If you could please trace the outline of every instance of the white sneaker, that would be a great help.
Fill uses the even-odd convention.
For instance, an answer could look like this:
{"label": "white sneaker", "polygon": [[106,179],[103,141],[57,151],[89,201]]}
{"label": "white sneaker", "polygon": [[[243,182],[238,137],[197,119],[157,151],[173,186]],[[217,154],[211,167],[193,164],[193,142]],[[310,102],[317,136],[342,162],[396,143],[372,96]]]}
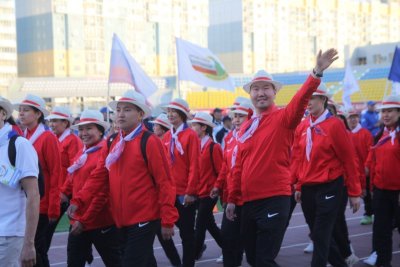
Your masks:
{"label": "white sneaker", "polygon": [[364,263],[368,265],[373,266],[376,264],[377,259],[377,255],[375,251],[368,257],[368,258],[363,261]]}
{"label": "white sneaker", "polygon": [[347,262],[348,267],[351,267],[360,260],[359,259],[353,252],[349,257],[345,259],[346,264]]}
{"label": "white sneaker", "polygon": [[223,262],[223,255],[220,256],[220,257],[216,259],[216,263],[222,264]]}
{"label": "white sneaker", "polygon": [[313,253],[314,245],[313,247],[313,242],[311,241],[304,250],[304,253],[309,254]]}

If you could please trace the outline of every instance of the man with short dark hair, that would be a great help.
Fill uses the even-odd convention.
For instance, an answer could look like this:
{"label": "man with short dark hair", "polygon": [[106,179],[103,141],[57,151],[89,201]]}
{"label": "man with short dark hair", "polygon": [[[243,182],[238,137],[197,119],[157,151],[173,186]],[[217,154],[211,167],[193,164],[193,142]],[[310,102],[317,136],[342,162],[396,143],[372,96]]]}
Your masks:
{"label": "man with short dark hair", "polygon": [[362,115],[361,120],[361,124],[363,128],[365,128],[370,131],[373,136],[374,136],[378,133],[380,124],[379,121],[379,113],[375,111],[375,106],[376,102],[372,101],[368,101],[367,104],[367,111],[363,114]]}
{"label": "man with short dark hair", "polygon": [[228,204],[226,208],[226,217],[231,220],[235,220],[235,204],[239,203],[240,197],[243,202],[242,211],[242,225],[245,249],[248,263],[253,266],[261,266],[274,267],[279,265],[274,261],[280,250],[288,219],[290,207],[290,198],[292,193],[290,167],[290,152],[296,127],[300,123],[311,96],[317,89],[324,70],[328,68],[337,58],[337,52],[334,48],[323,53],[319,51],[315,68],[304,84],[285,108],[279,109],[274,102],[277,92],[281,89],[282,84],[273,80],[272,76],[264,71],[259,71],[251,81],[242,88],[249,94],[256,111],[256,115],[242,126],[238,135],[238,145],[233,173],[233,182],[228,194]]}
{"label": "man with short dark hair", "polygon": [[216,133],[215,138],[216,142],[220,144],[223,146],[224,139],[227,134],[228,134],[232,127],[232,120],[229,116],[225,116],[222,120],[223,124],[223,127]]}
{"label": "man with short dark hair", "polygon": [[222,121],[223,117],[222,112],[223,110],[219,108],[215,108],[213,111],[213,115],[212,113],[213,119],[213,123],[217,125],[217,126],[221,126],[222,125]]}

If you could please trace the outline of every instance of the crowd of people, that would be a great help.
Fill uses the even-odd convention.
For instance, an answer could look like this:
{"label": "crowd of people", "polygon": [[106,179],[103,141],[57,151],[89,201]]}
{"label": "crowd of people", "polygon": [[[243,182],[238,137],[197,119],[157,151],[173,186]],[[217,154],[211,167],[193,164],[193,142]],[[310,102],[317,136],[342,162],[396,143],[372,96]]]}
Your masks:
{"label": "crowd of people", "polygon": [[[142,94],[131,90],[99,111],[86,109],[75,120],[67,107],[55,107],[49,113],[42,98],[29,94],[19,103],[13,104],[6,98],[0,97],[0,201],[7,204],[0,209],[0,266],[50,266],[48,254],[54,232],[61,217],[66,213],[70,221],[67,249],[67,265],[73,267],[82,267],[93,260],[92,244],[106,266],[158,266],[152,247],[156,235],[172,266],[193,266],[206,250],[205,237],[208,230],[223,254],[217,261],[228,267],[238,267],[245,260],[252,266],[279,266],[275,259],[279,253],[284,235],[296,204],[300,202],[309,231],[310,244],[304,251],[312,253],[311,266],[353,266],[358,260],[349,238],[345,214],[348,201],[354,213],[359,209],[361,197],[365,203],[365,213],[360,224],[373,224],[372,253],[367,263],[377,266],[391,266],[393,227],[400,226],[400,96],[388,96],[379,104],[368,101],[368,109],[363,115],[355,110],[344,110],[333,103],[327,88],[321,81],[324,72],[338,57],[335,48],[317,55],[316,64],[306,81],[285,108],[278,108],[273,101],[283,85],[265,71],[258,71],[252,80],[243,86],[250,98],[239,97],[226,111],[217,108],[212,113],[200,112],[192,113],[185,99],[176,98],[163,107],[164,112],[155,118],[151,118],[151,110]],[[219,200],[225,210],[220,228],[215,222],[213,211]],[[172,239],[175,225],[179,230],[183,252],[181,258]],[[18,112],[18,125],[12,117],[14,110]],[[108,119],[110,108],[113,112],[112,121]]]}

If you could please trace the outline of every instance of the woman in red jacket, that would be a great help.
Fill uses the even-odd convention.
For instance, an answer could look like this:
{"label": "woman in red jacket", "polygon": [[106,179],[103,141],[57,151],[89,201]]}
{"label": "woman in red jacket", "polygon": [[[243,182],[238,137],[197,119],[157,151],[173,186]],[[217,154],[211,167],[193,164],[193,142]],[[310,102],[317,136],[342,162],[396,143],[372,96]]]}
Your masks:
{"label": "woman in red jacket", "polygon": [[[164,240],[161,233],[161,229],[160,228],[157,232],[157,237],[164,251],[172,266],[181,266],[181,260],[174,243],[173,239]],[[153,124],[153,130],[155,135],[161,139],[164,137],[165,133],[169,131],[171,127],[171,125],[166,114],[162,113],[157,118],[152,121],[148,121]]]}
{"label": "woman in red jacket", "polygon": [[183,258],[182,260],[183,266],[188,267],[194,266],[195,258],[195,237],[194,230],[196,207],[195,202],[198,195],[199,173],[200,143],[196,133],[187,125],[187,118],[191,116],[189,107],[186,101],[178,98],[174,100],[164,107],[167,112],[168,118],[172,126],[171,130],[165,134],[163,140],[170,167],[172,177],[175,182],[176,188],[176,201],[175,206],[178,210],[179,214],[179,218],[176,224],[180,231],[180,235],[182,239],[183,249]]}
{"label": "woman in red jacket", "polygon": [[198,209],[196,220],[195,233],[195,256],[197,260],[201,258],[202,254],[206,247],[204,243],[206,231],[207,229],[218,245],[222,248],[222,240],[220,230],[216,224],[213,213],[214,206],[215,206],[218,198],[211,198],[210,194],[221,168],[223,155],[221,147],[219,144],[214,142],[212,138],[213,130],[216,126],[213,122],[212,116],[204,112],[198,112],[192,120],[188,121],[198,136],[201,144],[200,169],[200,178],[198,196],[199,196]]}
{"label": "woman in red jacket", "polygon": [[360,120],[360,115],[357,111],[353,110],[349,110],[347,114],[347,121],[352,133],[352,139],[357,153],[356,154],[361,164],[359,170],[362,180],[362,188],[365,188],[365,192],[363,192],[363,197],[365,212],[363,217],[360,222],[361,225],[367,225],[372,224],[372,215],[373,215],[371,194],[370,185],[370,176],[366,173],[364,168],[368,155],[370,149],[373,144],[373,137],[371,133],[366,129],[361,127]]}
{"label": "woman in red jacket", "polygon": [[[82,143],[80,139],[75,135],[71,131],[70,127],[73,120],[71,113],[68,108],[62,107],[54,107],[50,115],[45,118],[49,121],[49,126],[52,131],[58,138],[61,157],[61,172],[59,184],[60,184],[60,190],[66,180],[67,174],[67,168],[72,165],[73,161],[77,154],[81,151],[82,147]],[[68,207],[68,202],[63,202],[60,207],[60,215],[56,223],[50,225],[48,231],[48,243],[50,243],[58,223]]]}
{"label": "woman in red jacket", "polygon": [[329,96],[326,87],[320,86],[313,94],[308,105],[310,116],[301,122],[296,130],[293,150],[294,158],[296,159],[293,174],[297,180],[295,197],[297,201],[301,203],[304,214],[311,230],[311,236],[314,243],[314,248],[311,266],[315,267],[326,266],[328,260],[334,266],[347,266],[332,237],[333,231],[342,200],[343,188],[345,182],[354,213],[359,207],[359,197],[361,193],[361,188],[354,159],[356,154],[352,148],[350,138],[342,121],[331,114],[327,109],[327,103]]}
{"label": "woman in red jacket", "polygon": [[60,215],[60,199],[59,184],[61,172],[61,162],[57,139],[46,127],[44,123],[44,117],[50,114],[45,107],[45,102],[42,98],[29,94],[19,103],[14,105],[14,108],[19,111],[19,119],[22,125],[26,128],[23,135],[31,142],[37,152],[40,166],[38,175],[44,177],[44,195],[40,202],[40,213],[38,226],[35,239],[35,245],[38,255],[37,266],[49,266],[49,262],[47,253],[50,246],[51,240],[47,240],[49,225],[56,222]]}
{"label": "woman in red jacket", "polygon": [[[228,192],[223,194],[227,196],[229,191],[232,186],[232,168],[236,161],[237,137],[237,133],[240,131],[241,127],[253,113],[253,106],[249,99],[241,99],[231,107],[231,111],[230,113],[233,119],[234,130],[228,134],[225,140],[224,156],[221,170],[217,180],[214,185],[214,187],[210,194],[211,198],[217,198],[226,185]],[[223,263],[225,267],[234,267],[241,266],[243,255],[243,245],[240,237],[241,223],[241,211],[243,202],[238,204],[235,209],[236,218],[232,221],[227,218],[224,211],[221,227],[221,232],[223,243],[222,247],[223,259]]]}
{"label": "woman in red jacket", "polygon": [[[68,266],[81,267],[85,266],[88,251],[90,251],[93,243],[106,266],[121,266],[121,254],[117,232],[111,214],[108,193],[106,197],[94,196],[89,203],[74,214],[74,218],[71,221],[71,230],[68,239],[68,245],[67,249],[68,255]],[[72,197],[73,202],[75,197],[85,185],[90,174],[96,167],[101,150],[107,145],[103,138],[105,131],[109,127],[108,123],[103,120],[103,116],[99,111],[91,110],[85,110],[81,115],[79,123],[70,128],[78,130],[79,137],[82,141],[84,145],[83,151],[76,154],[74,161],[67,170],[69,174],[61,190],[61,198],[65,201]]]}
{"label": "woman in red jacket", "polygon": [[371,185],[373,189],[373,208],[375,217],[373,227],[373,246],[377,254],[376,266],[391,266],[392,252],[392,224],[399,209],[400,193],[400,178],[399,180],[400,169],[400,96],[389,96],[383,100],[382,104],[378,107],[381,111],[384,128],[375,136],[375,145],[371,148],[369,156],[370,164]]}

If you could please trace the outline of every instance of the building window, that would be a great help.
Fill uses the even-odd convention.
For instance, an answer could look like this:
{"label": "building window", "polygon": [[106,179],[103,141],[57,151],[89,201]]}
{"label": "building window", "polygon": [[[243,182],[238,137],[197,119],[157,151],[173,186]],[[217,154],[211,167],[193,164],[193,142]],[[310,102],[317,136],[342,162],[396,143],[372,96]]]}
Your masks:
{"label": "building window", "polygon": [[362,58],[358,58],[358,65],[366,65],[367,63],[366,57],[360,57]]}

